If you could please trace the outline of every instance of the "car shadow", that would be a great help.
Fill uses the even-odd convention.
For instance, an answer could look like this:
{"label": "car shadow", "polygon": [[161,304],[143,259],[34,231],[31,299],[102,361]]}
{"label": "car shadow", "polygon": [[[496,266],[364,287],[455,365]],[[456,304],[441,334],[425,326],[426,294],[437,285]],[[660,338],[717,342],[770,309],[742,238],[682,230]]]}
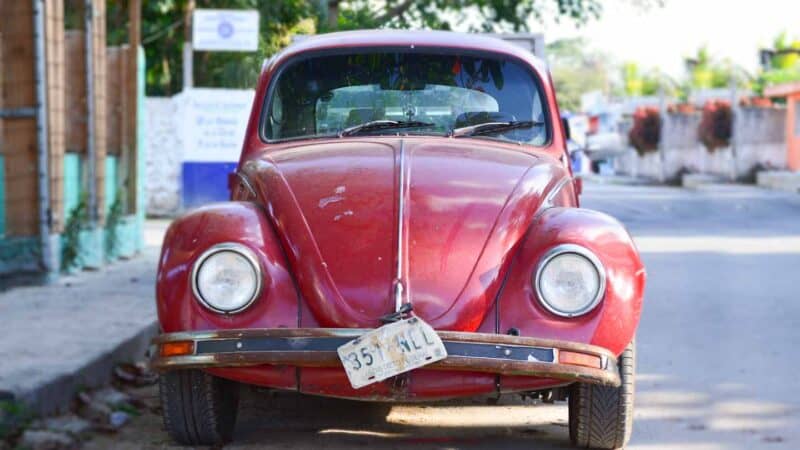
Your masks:
{"label": "car shadow", "polygon": [[544,450],[569,448],[566,403],[544,404],[514,395],[503,396],[500,400],[485,398],[440,402],[432,404],[391,404],[316,397],[295,393],[244,389],[235,438],[230,448],[263,447],[265,443],[274,448],[307,448],[316,446],[327,449],[341,449],[362,448],[378,449],[413,448],[417,449],[466,448],[523,449],[535,448]]}

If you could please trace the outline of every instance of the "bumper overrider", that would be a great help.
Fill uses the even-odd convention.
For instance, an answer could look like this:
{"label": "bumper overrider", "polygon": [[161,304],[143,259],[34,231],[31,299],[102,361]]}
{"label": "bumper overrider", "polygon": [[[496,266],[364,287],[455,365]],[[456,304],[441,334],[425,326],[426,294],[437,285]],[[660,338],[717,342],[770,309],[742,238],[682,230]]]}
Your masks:
{"label": "bumper overrider", "polygon": [[[159,371],[194,368],[233,367],[261,365],[286,365],[300,367],[342,367],[336,351],[338,347],[370,330],[363,329],[307,328],[290,329],[289,328],[178,332],[161,334],[152,340],[150,364],[152,368]],[[616,356],[602,347],[579,343],[517,336],[466,332],[438,331],[447,351],[447,358],[429,365],[424,369],[443,370],[457,370],[521,376],[531,376],[614,386],[621,384]]]}

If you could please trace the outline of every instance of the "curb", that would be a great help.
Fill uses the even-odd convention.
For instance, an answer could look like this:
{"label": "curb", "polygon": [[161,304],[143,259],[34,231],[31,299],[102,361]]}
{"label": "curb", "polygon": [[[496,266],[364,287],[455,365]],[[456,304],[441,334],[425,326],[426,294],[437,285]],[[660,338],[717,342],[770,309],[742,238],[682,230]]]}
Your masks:
{"label": "curb", "polygon": [[24,404],[29,408],[31,412],[40,416],[46,416],[66,412],[70,407],[76,395],[80,390],[88,388],[93,389],[109,384],[113,376],[113,369],[117,363],[134,361],[143,359],[148,348],[150,341],[158,332],[158,323],[154,321],[120,341],[112,349],[96,355],[85,365],[69,373],[63,373],[57,374],[46,382],[32,389],[15,396],[15,400]]}
{"label": "curb", "polygon": [[606,185],[633,186],[652,186],[667,185],[664,183],[659,183],[657,180],[648,178],[616,175],[605,176],[592,174],[576,174],[576,177],[580,178],[587,182]]}
{"label": "curb", "polygon": [[689,189],[698,189],[709,186],[720,185],[732,185],[736,184],[718,175],[693,173],[690,174],[686,173],[681,178],[681,187]]}

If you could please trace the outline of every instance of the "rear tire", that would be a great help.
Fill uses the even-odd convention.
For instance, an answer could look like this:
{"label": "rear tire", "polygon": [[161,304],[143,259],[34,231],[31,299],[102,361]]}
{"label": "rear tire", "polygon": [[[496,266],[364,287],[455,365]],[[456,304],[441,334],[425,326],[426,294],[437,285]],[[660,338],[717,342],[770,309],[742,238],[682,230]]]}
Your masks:
{"label": "rear tire", "polygon": [[570,439],[574,446],[597,449],[622,449],[629,441],[633,424],[635,380],[635,343],[631,342],[621,355],[618,362],[621,381],[620,387],[614,387],[577,383],[572,386],[569,397],[569,423]]}
{"label": "rear tire", "polygon": [[237,415],[239,396],[239,387],[237,383],[213,376],[200,370],[176,370],[161,375],[159,384],[165,429],[173,440],[182,445],[199,445],[208,446],[224,444],[232,439]]}

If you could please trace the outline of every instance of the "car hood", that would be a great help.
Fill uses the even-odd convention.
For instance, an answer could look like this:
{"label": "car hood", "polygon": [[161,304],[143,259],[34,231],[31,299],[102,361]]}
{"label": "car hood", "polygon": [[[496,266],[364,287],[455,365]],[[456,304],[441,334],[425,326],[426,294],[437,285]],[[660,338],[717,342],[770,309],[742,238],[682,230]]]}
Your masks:
{"label": "car hood", "polygon": [[544,195],[568,174],[554,159],[475,140],[394,138],[324,141],[266,152],[243,165],[244,174],[252,181],[282,241],[302,295],[321,327],[377,327],[381,317],[395,311],[394,285],[399,271],[407,300],[412,303],[415,314],[439,329],[475,331],[494,302],[513,249],[523,236]]}

